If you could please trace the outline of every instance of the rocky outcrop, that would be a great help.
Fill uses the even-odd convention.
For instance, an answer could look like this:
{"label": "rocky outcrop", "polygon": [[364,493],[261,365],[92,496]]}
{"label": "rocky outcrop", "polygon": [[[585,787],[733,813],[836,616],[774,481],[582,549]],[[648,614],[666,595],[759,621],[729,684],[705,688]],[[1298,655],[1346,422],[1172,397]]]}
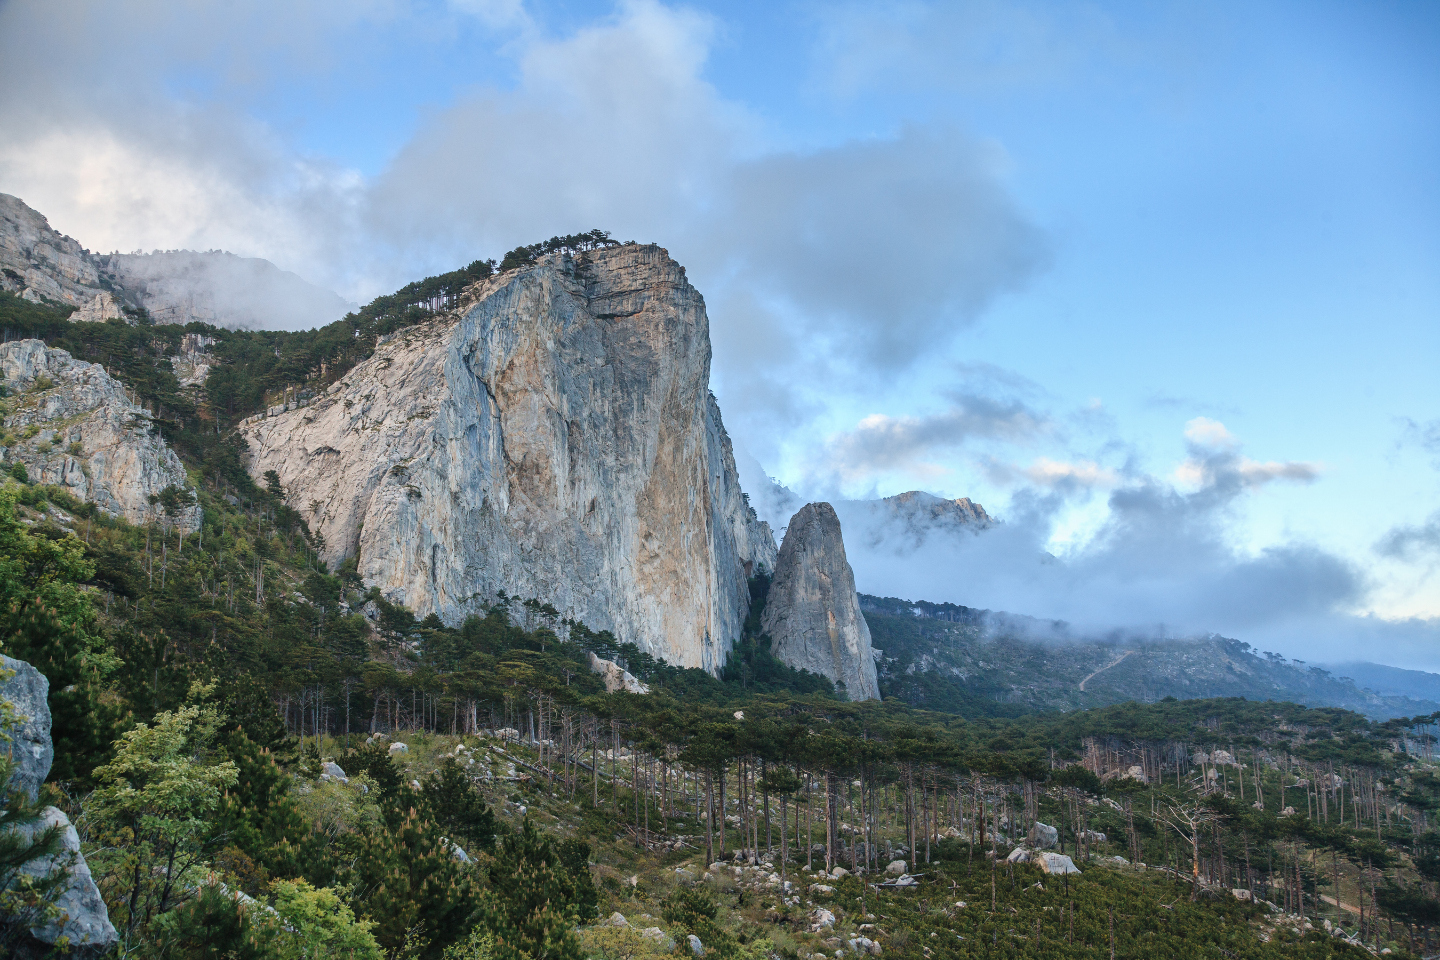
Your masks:
{"label": "rocky outcrop", "polygon": [[148,412],[129,401],[124,388],[99,365],[76,360],[66,351],[48,348],[40,340],[23,340],[0,344],[0,380],[8,394],[0,403],[5,435],[0,453],[4,468],[17,461],[24,465],[31,481],[65,487],[79,500],[92,502],[106,512],[137,524],[156,518],[188,533],[199,528],[201,511],[193,502],[170,514],[150,502],[168,488],[191,489],[182,462],[153,429]]}
{"label": "rocky outcrop", "polygon": [[50,856],[38,858],[22,867],[23,872],[35,877],[47,876],[57,869],[68,871],[69,881],[54,904],[62,913],[58,919],[30,931],[35,939],[46,945],[55,945],[64,937],[72,956],[101,956],[118,942],[118,934],[108,917],[108,911],[88,865],[81,851],[77,831],[62,811],[53,806],[46,806],[37,823],[17,827],[15,832],[29,840],[53,826],[60,829],[60,850]]}
{"label": "rocky outcrop", "polygon": [[762,631],[770,636],[772,653],[788,665],[825,676],[844,689],[852,700],[879,699],[879,691],[869,628],[861,612],[852,570],[846,558],[840,523],[832,506],[824,502],[806,504],[791,518],[780,549],[762,621]]}
{"label": "rocky outcrop", "polygon": [[612,661],[601,658],[591,652],[588,657],[591,672],[600,676],[607,693],[622,692],[644,695],[651,691],[647,685]]}
{"label": "rocky outcrop", "polygon": [[[56,807],[46,806],[37,822],[14,827],[15,833],[29,842],[51,827],[59,827],[60,849],[54,854],[25,863],[20,870],[33,877],[49,877],[56,869],[66,871],[69,877],[55,905],[60,909],[60,918],[29,931],[37,942],[51,948],[64,938],[73,956],[101,956],[118,942],[118,934],[109,919],[107,909],[80,848],[78,834],[66,815]],[[7,788],[23,790],[34,800],[40,785],[47,778],[53,757],[47,679],[30,664],[7,657],[0,657],[5,669],[14,673],[0,687],[0,697],[22,721],[10,731],[12,754],[17,764]]]}
{"label": "rocky outcrop", "polygon": [[49,681],[29,663],[0,655],[0,665],[9,676],[0,683],[0,699],[11,705],[15,724],[9,729],[9,752],[14,765],[10,780],[11,787],[21,789],[33,800],[48,775],[54,756],[51,734],[51,715],[48,703]]}
{"label": "rocky outcrop", "polygon": [[76,241],[55,231],[44,217],[13,196],[0,193],[0,288],[37,302],[45,300],[87,308],[98,314],[110,309],[114,299],[113,292],[102,284],[99,270],[92,256]]}
{"label": "rocky outcrop", "polygon": [[288,501],[324,538],[329,563],[355,557],[364,580],[422,616],[433,612],[452,624],[504,594],[547,600],[562,614],[674,664],[718,671],[748,611],[747,574],[775,566],[774,538],[744,501],[718,407],[708,392],[710,347],[704,301],[661,247],[632,244],[583,254],[545,256],[536,264],[482,281],[443,319],[403,330],[313,402],[243,423],[255,475],[276,470]]}

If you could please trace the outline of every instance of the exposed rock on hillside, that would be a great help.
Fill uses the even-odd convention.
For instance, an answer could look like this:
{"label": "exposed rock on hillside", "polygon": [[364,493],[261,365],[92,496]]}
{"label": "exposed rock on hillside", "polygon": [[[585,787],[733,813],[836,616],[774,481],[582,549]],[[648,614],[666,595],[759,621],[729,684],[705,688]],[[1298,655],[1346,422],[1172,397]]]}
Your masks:
{"label": "exposed rock on hillside", "polygon": [[612,661],[598,657],[593,652],[589,654],[589,665],[592,672],[600,676],[608,694],[620,691],[637,694],[649,694],[649,686]]}
{"label": "exposed rock on hillside", "polygon": [[94,316],[87,319],[105,319],[104,314],[118,315],[119,311],[109,290],[102,286],[98,268],[90,254],[76,241],[53,230],[44,217],[13,196],[0,193],[0,287],[35,301],[46,299],[88,309]]}
{"label": "exposed rock on hillside", "polygon": [[[62,914],[61,919],[30,930],[35,939],[47,947],[35,955],[50,955],[49,949],[64,939],[68,946],[67,955],[86,957],[103,955],[118,942],[118,934],[108,918],[108,912],[80,848],[77,832],[64,813],[56,807],[46,806],[39,822],[14,828],[27,842],[53,825],[61,829],[61,850],[53,856],[43,857],[24,865],[21,870],[32,877],[50,876],[57,868],[67,870],[70,879],[56,903]],[[51,716],[48,704],[48,681],[28,663],[0,655],[0,663],[15,674],[0,687],[0,698],[9,703],[17,714],[25,718],[12,734],[17,764],[9,785],[25,791],[33,798],[48,775],[53,757],[53,746],[50,735]],[[33,944],[23,944],[32,954]]]}
{"label": "exposed rock on hillside", "polygon": [[0,655],[0,667],[11,674],[0,686],[0,699],[10,704],[15,714],[16,724],[9,732],[12,759],[14,763],[10,783],[35,799],[53,763],[54,754],[51,736],[51,715],[48,704],[49,684],[48,679],[29,663]]}
{"label": "exposed rock on hillside", "polygon": [[739,633],[748,607],[747,573],[776,563],[773,537],[744,502],[718,408],[708,393],[710,347],[703,299],[663,248],[633,244],[575,256],[551,255],[528,267],[482,281],[447,318],[402,331],[313,402],[243,423],[255,475],[275,469],[290,502],[325,539],[328,562],[356,557],[360,574],[396,602],[454,624],[500,593],[548,600],[562,613],[672,663],[715,671]]}
{"label": "exposed rock on hillside", "polygon": [[6,467],[16,461],[23,463],[32,481],[67,487],[77,499],[94,503],[102,510],[137,524],[158,517],[187,532],[199,528],[201,512],[193,503],[168,516],[149,500],[171,487],[189,490],[189,482],[181,461],[153,430],[148,412],[130,402],[123,387],[99,365],[73,359],[66,351],[48,348],[39,340],[20,340],[0,345],[0,381],[10,395],[0,401],[5,437],[1,457]]}
{"label": "exposed rock on hillside", "polygon": [[828,677],[838,685],[843,684],[851,700],[879,699],[879,691],[869,628],[861,612],[852,570],[846,558],[840,522],[831,504],[822,502],[805,505],[791,518],[782,543],[762,621],[762,630],[770,636],[774,654],[786,664]]}

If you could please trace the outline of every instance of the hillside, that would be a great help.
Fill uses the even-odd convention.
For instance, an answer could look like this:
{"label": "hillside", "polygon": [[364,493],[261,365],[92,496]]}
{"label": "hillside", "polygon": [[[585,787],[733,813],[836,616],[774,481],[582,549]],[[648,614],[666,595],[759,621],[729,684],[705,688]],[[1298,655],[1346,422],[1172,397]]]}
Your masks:
{"label": "hillside", "polygon": [[1325,669],[1258,653],[1241,641],[1223,638],[1090,640],[1070,636],[1063,625],[955,605],[860,595],[877,650],[882,693],[925,708],[972,713],[1080,709],[1129,701],[1152,702],[1169,697],[1184,699],[1235,697],[1345,708],[1379,719],[1440,712],[1440,702],[1409,696],[1380,694]]}
{"label": "hillside", "polygon": [[[55,760],[41,801],[67,813],[116,933],[111,956],[473,960],[647,960],[664,956],[734,960],[987,957],[1325,958],[1421,955],[1439,921],[1440,837],[1429,820],[1440,807],[1433,715],[1380,724],[1343,709],[1230,699],[1166,700],[1044,713],[1119,652],[1076,645],[1066,660],[1034,641],[987,639],[992,617],[944,605],[919,618],[898,602],[865,615],[883,652],[882,701],[848,702],[823,678],[785,666],[761,633],[770,582],[759,571],[746,582],[748,610],[736,644],[716,673],[673,665],[557,609],[549,597],[496,594],[454,622],[398,606],[350,563],[326,564],[327,545],[290,500],[277,470],[254,480],[236,427],[249,416],[319,396],[372,357],[385,336],[425,324],[489,267],[484,264],[383,297],[335,326],[301,334],[69,320],[70,311],[0,293],[0,327],[99,365],[128,392],[133,428],[181,459],[199,524],[172,523],[159,497],[137,521],[21,470],[0,481],[0,632],[6,654],[36,666],[47,679]],[[61,383],[17,379],[5,411],[34,411]],[[0,946],[23,941],[31,914],[1,903]],[[26,456],[62,456],[37,434],[9,445]],[[1116,696],[1101,674],[1087,679],[1084,697]],[[211,369],[201,382],[183,383],[199,358]]]}

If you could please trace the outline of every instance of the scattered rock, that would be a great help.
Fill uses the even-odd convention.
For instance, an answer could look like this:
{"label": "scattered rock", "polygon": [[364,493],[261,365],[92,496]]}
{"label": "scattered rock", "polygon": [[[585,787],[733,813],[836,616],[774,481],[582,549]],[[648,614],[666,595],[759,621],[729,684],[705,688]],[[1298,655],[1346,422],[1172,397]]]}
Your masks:
{"label": "scattered rock", "polygon": [[674,939],[659,927],[652,926],[639,931],[642,937],[655,943],[664,951],[668,953],[674,950],[676,946]]}
{"label": "scattered rock", "polygon": [[1051,849],[1058,843],[1058,828],[1036,821],[1027,833],[1027,840],[1032,847],[1042,850]]}
{"label": "scattered rock", "polygon": [[1069,856],[1051,852],[1038,853],[1035,858],[1042,870],[1047,873],[1056,875],[1073,874],[1080,874],[1080,870]]}
{"label": "scattered rock", "polygon": [[818,907],[810,914],[811,926],[811,931],[817,933],[833,928],[836,920],[835,915],[829,910],[823,907]]}

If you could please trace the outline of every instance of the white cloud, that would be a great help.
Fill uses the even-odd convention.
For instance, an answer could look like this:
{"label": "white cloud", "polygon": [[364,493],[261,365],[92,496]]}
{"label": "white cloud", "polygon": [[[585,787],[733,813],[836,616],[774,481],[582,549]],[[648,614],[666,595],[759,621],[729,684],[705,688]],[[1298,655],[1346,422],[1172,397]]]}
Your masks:
{"label": "white cloud", "polygon": [[1185,426],[1184,435],[1187,440],[1196,445],[1221,448],[1233,447],[1238,442],[1222,422],[1201,416],[1188,421]]}
{"label": "white cloud", "polygon": [[1070,462],[1053,460],[1047,457],[1040,457],[1024,470],[1024,475],[1033,483],[1040,486],[1051,487],[1070,485],[1090,488],[1099,487],[1112,487],[1118,485],[1121,478],[1116,471],[1091,461]]}

